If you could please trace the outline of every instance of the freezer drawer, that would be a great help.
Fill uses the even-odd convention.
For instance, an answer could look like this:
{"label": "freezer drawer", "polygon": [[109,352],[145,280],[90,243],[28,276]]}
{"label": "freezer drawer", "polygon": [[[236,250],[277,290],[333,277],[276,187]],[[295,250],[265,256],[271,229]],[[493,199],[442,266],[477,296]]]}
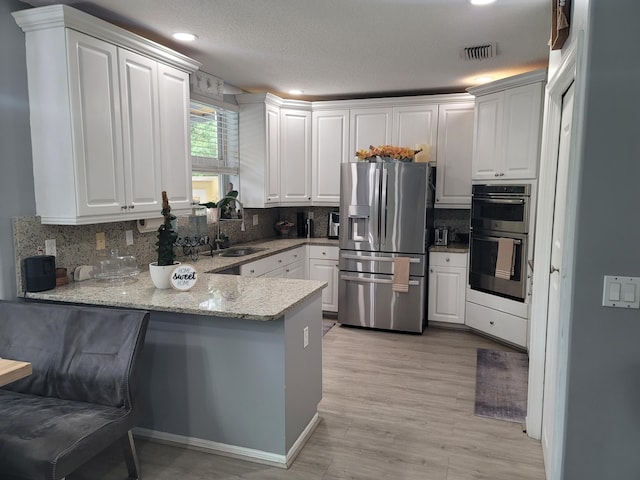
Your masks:
{"label": "freezer drawer", "polygon": [[410,276],[409,285],[409,291],[405,293],[393,292],[392,287],[392,275],[384,275],[341,271],[339,279],[339,296],[338,321],[343,324],[372,328],[410,332],[421,333],[426,325],[426,278]]}
{"label": "freezer drawer", "polygon": [[375,273],[392,275],[394,267],[394,257],[410,257],[410,276],[426,276],[426,255],[375,252],[344,250],[340,250],[340,270],[362,273]]}

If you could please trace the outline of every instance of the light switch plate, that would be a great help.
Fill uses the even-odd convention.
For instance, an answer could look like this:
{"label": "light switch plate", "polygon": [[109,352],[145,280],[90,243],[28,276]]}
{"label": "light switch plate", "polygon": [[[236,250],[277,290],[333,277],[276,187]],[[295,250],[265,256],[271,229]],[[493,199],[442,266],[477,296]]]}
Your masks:
{"label": "light switch plate", "polygon": [[54,239],[48,239],[46,240],[45,241],[45,254],[47,255],[56,256],[56,240]]}
{"label": "light switch plate", "polygon": [[640,277],[607,276],[604,277],[604,281],[602,305],[605,306],[620,308],[631,308],[640,309]]}
{"label": "light switch plate", "polygon": [[105,232],[99,232],[97,233],[96,234],[96,250],[104,250],[106,247],[106,243]]}

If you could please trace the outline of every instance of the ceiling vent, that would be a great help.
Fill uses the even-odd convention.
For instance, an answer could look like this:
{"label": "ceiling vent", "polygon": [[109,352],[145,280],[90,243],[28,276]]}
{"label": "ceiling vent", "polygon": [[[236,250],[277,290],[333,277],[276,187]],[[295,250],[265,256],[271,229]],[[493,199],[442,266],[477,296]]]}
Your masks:
{"label": "ceiling vent", "polygon": [[491,43],[489,44],[485,44],[467,47],[463,48],[461,55],[463,59],[468,60],[481,60],[494,57],[497,55],[497,43]]}

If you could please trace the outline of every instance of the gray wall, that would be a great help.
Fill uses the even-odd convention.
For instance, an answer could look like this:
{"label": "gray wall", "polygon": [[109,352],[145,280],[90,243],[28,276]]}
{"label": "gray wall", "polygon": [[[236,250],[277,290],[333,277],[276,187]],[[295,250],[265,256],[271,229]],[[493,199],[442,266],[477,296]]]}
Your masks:
{"label": "gray wall", "polygon": [[637,50],[640,43],[640,3],[636,0],[590,0],[587,71],[578,68],[578,75],[586,84],[586,100],[583,118],[581,171],[576,214],[576,243],[572,252],[573,270],[573,289],[570,300],[568,377],[563,480],[640,479],[640,335],[640,311],[601,307],[603,275],[640,276],[640,212],[640,102],[637,95],[640,82],[640,55]]}
{"label": "gray wall", "polygon": [[35,210],[28,101],[24,34],[16,24],[10,12],[23,9],[28,6],[15,0],[2,0],[0,4],[0,87],[0,265],[0,299],[13,299],[16,294],[16,275],[11,218],[17,216],[34,214]]}

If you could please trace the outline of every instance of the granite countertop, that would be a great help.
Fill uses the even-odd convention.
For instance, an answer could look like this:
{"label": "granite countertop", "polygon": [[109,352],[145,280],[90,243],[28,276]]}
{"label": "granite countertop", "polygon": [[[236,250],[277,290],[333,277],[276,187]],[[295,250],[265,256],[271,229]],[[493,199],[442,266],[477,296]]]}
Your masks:
{"label": "granite countertop", "polygon": [[469,253],[469,243],[452,243],[446,246],[440,245],[433,245],[428,248],[428,252],[433,252],[456,253]]}
{"label": "granite countertop", "polygon": [[25,293],[26,298],[51,301],[162,311],[263,321],[273,320],[281,317],[289,310],[323,289],[328,283],[319,281],[277,278],[256,278],[233,275],[209,273],[245,263],[306,244],[325,245],[337,245],[337,241],[320,238],[304,239],[293,238],[247,243],[239,246],[252,246],[266,249],[257,253],[241,257],[201,257],[195,262],[185,262],[195,267],[198,273],[198,281],[190,291],[182,292],[171,289],[156,289],[151,282],[148,270],[128,279],[114,282],[94,279],[81,282],[75,282],[46,291]]}

